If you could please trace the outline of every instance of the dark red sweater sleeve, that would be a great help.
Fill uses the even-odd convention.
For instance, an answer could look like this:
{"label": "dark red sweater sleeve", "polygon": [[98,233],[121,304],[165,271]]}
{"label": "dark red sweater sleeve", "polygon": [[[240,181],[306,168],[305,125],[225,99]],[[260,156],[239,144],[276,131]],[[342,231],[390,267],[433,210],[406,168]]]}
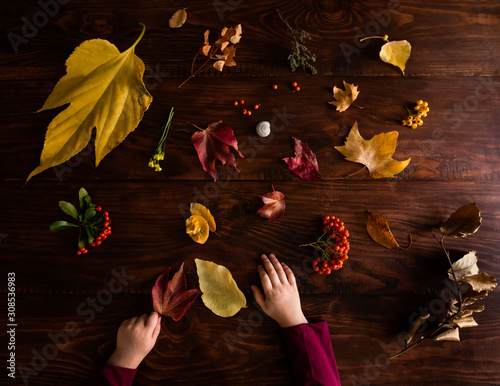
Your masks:
{"label": "dark red sweater sleeve", "polygon": [[108,364],[100,364],[97,371],[94,375],[89,385],[96,386],[131,386],[136,373],[138,369],[134,369],[124,368]]}
{"label": "dark red sweater sleeve", "polygon": [[293,379],[295,385],[318,385],[339,386],[341,385],[337,367],[332,347],[328,326],[325,320],[323,322],[303,324],[293,327],[283,328],[282,331],[284,337],[288,355],[292,365]]}

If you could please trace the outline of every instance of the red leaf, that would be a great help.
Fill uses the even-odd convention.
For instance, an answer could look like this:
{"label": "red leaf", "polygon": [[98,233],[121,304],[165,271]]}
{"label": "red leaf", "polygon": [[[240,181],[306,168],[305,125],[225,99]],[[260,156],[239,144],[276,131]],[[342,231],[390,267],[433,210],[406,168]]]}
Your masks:
{"label": "red leaf", "polygon": [[238,150],[238,143],[234,136],[232,128],[220,121],[209,125],[207,129],[196,132],[192,135],[191,140],[198,154],[199,159],[205,171],[213,177],[215,182],[217,174],[215,167],[215,162],[217,158],[224,165],[228,164],[232,166],[239,172],[236,166],[236,161],[234,155],[229,151],[229,146],[233,147],[243,159],[244,157]]}
{"label": "red leaf", "polygon": [[273,191],[261,197],[265,205],[257,211],[257,214],[265,218],[268,218],[269,221],[273,221],[278,219],[284,214],[286,206],[284,199],[284,195],[279,191],[275,191],[273,185]]}
{"label": "red leaf", "polygon": [[283,160],[287,163],[289,170],[294,174],[300,178],[307,181],[314,181],[322,179],[316,157],[307,144],[292,136],[294,140],[295,157],[284,158]]}
{"label": "red leaf", "polygon": [[154,311],[155,311],[161,315],[173,317],[171,318],[176,321],[182,318],[187,310],[194,301],[200,292],[198,289],[186,290],[186,280],[183,268],[184,262],[178,271],[171,280],[168,280],[170,270],[170,266],[166,271],[166,272],[158,277],[155,284],[152,289],[152,295]]}

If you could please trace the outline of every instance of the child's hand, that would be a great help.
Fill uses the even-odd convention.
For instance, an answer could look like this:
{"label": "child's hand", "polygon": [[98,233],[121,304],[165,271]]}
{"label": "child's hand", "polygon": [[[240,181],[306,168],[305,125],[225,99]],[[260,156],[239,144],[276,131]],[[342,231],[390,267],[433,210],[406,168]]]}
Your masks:
{"label": "child's hand", "polygon": [[161,329],[161,317],[154,311],[149,317],[145,313],[141,316],[126,320],[120,325],[117,335],[117,348],[108,361],[109,364],[121,367],[134,369],[138,367],[141,362],[154,346]]}
{"label": "child's hand", "polygon": [[269,258],[265,255],[261,256],[264,266],[259,265],[258,269],[264,294],[264,296],[257,286],[251,286],[256,300],[264,312],[276,321],[282,328],[294,326],[308,322],[303,313],[301,308],[300,299],[296,283],[295,277],[291,269],[285,264],[278,261],[274,254],[270,254]]}

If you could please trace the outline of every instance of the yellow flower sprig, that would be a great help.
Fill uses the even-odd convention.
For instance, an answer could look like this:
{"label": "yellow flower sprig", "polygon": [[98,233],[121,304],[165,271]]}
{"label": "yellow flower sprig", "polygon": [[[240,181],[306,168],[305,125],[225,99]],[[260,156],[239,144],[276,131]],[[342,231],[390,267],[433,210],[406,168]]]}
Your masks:
{"label": "yellow flower sprig", "polygon": [[413,129],[415,129],[419,126],[423,125],[423,118],[427,117],[429,111],[428,102],[421,100],[420,99],[414,107],[415,113],[413,113],[405,106],[404,106],[408,113],[408,118],[403,120],[402,121],[402,125],[407,126]]}
{"label": "yellow flower sprig", "polygon": [[170,128],[171,123],[174,113],[174,109],[172,106],[167,123],[162,127],[162,135],[159,142],[155,152],[151,157],[147,166],[154,169],[158,172],[163,171],[160,165],[160,161],[164,160],[165,151],[164,153],[165,142]]}

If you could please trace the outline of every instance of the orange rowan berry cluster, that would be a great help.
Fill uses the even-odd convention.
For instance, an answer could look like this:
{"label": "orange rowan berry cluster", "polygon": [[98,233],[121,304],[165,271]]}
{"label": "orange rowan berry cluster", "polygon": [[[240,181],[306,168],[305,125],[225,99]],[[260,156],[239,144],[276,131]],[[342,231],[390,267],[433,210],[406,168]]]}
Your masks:
{"label": "orange rowan berry cluster", "polygon": [[344,261],[348,259],[348,252],[350,249],[350,245],[347,239],[349,236],[349,231],[345,228],[344,223],[333,215],[323,216],[323,234],[313,243],[303,245],[306,246],[312,246],[321,253],[321,257],[317,257],[312,264],[314,270],[320,274],[329,274],[334,270],[339,270],[343,265]]}
{"label": "orange rowan berry cluster", "polygon": [[419,126],[423,125],[423,118],[427,117],[429,111],[428,102],[421,100],[420,99],[414,107],[415,113],[413,113],[407,109],[409,114],[407,119],[402,120],[402,125],[410,127],[413,129],[415,129]]}
{"label": "orange rowan berry cluster", "polygon": [[[252,114],[252,112],[249,107],[248,109],[242,109],[242,114],[245,115],[251,116]],[[240,101],[236,100],[233,102],[234,106],[242,105],[246,102],[242,99]],[[254,110],[258,110],[260,106],[260,104],[255,104],[253,107]]]}

